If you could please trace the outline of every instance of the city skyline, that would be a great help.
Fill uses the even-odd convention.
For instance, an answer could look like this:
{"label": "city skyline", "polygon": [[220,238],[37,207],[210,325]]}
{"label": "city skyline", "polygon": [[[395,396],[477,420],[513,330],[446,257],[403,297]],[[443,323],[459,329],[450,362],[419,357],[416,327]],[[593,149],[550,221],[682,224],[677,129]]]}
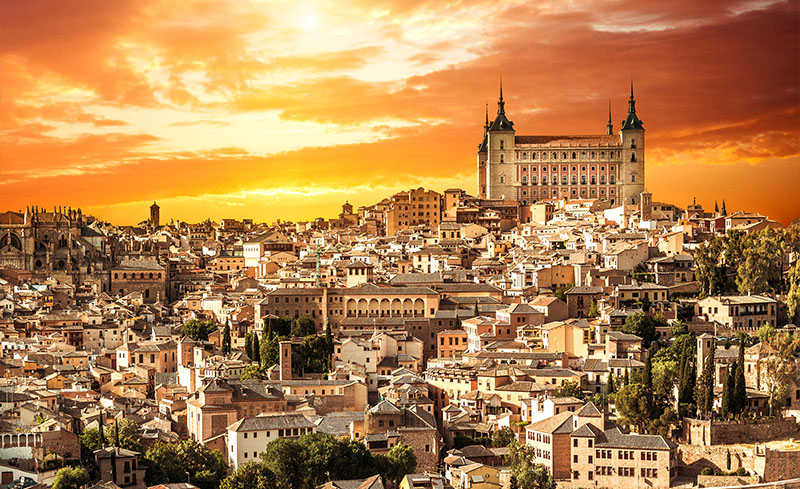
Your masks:
{"label": "city skyline", "polygon": [[24,210],[27,205],[75,207],[117,224],[134,224],[147,218],[147,207],[157,199],[165,221],[235,218],[306,220],[334,216],[343,202],[367,206],[404,189],[423,187],[439,191],[456,186],[476,195],[475,152],[481,137],[486,102],[492,115],[502,73],[508,115],[521,134],[603,134],[610,100],[616,131],[625,113],[630,78],[636,83],[637,108],[647,130],[647,188],[656,199],[684,207],[695,198],[707,208],[725,199],[729,210],[759,211],[786,225],[798,215],[800,175],[798,104],[800,27],[796,2],[677,2],[666,13],[656,4],[621,5],[522,3],[353,2],[343,6],[318,3],[272,7],[259,3],[196,3],[189,5],[125,2],[106,4],[10,2],[1,6],[2,24],[0,187],[4,210]]}

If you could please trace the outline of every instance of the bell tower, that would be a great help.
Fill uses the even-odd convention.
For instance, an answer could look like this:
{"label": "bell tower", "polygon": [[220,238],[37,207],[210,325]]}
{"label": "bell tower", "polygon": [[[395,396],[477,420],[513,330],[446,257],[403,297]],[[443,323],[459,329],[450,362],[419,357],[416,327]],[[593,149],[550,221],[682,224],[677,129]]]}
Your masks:
{"label": "bell tower", "polygon": [[622,121],[620,135],[622,150],[621,175],[622,183],[621,188],[623,205],[638,204],[644,188],[645,172],[645,142],[643,122],[639,119],[636,113],[633,85],[631,80],[631,88],[626,119]]}
{"label": "bell tower", "polygon": [[150,224],[153,229],[160,227],[160,208],[155,201],[150,207]]}

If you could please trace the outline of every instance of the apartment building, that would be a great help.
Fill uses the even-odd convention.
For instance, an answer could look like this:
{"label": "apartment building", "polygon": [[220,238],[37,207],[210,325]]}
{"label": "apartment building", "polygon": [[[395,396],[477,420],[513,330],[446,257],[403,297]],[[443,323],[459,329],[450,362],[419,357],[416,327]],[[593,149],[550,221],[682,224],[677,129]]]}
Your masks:
{"label": "apartment building", "polygon": [[751,296],[722,296],[708,297],[698,302],[695,307],[695,316],[709,322],[715,322],[724,327],[736,330],[751,331],[757,331],[766,321],[775,326],[777,319],[777,301],[765,296],[753,295]]}
{"label": "apartment building", "polygon": [[265,448],[268,443],[274,440],[286,438],[295,438],[310,433],[316,433],[316,424],[304,414],[283,412],[251,417],[246,417],[239,420],[227,427],[228,451],[229,462],[234,468],[251,461],[258,461],[260,454]]}

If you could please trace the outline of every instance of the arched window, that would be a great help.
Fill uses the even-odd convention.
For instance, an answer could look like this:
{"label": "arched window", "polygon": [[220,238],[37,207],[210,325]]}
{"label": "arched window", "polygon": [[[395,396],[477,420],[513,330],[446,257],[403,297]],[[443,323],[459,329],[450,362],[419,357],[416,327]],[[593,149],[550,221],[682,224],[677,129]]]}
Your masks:
{"label": "arched window", "polygon": [[499,157],[499,161],[500,163],[504,163],[504,154],[500,154]]}
{"label": "arched window", "polygon": [[60,237],[59,242],[58,244],[59,248],[63,248],[67,247],[67,239],[65,235],[63,233]]}
{"label": "arched window", "polygon": [[527,153],[525,152],[522,153],[522,158],[523,160],[527,160]]}
{"label": "arched window", "polygon": [[537,154],[535,153],[531,153],[531,158],[532,160],[536,160],[537,158],[536,159]]}
{"label": "arched window", "polygon": [[553,160],[557,159],[557,154],[558,153],[554,152],[552,154],[552,159],[555,159]]}
{"label": "arched window", "polygon": [[578,153],[574,152],[572,154],[572,159],[577,159],[577,154]]}
{"label": "arched window", "polygon": [[632,174],[631,177],[631,182],[635,182],[635,178],[636,178],[635,174]]}
{"label": "arched window", "polygon": [[562,159],[567,159],[567,154],[566,152],[562,152]]}
{"label": "arched window", "polygon": [[593,151],[592,150],[590,157],[591,159],[595,159],[596,155],[597,154]]}
{"label": "arched window", "polygon": [[500,176],[500,182],[501,184],[504,183],[504,176]]}
{"label": "arched window", "polygon": [[631,161],[634,162],[636,161],[636,155],[637,154],[633,153],[631,155]]}
{"label": "arched window", "polygon": [[586,154],[585,152],[581,152],[581,159],[586,159]]}

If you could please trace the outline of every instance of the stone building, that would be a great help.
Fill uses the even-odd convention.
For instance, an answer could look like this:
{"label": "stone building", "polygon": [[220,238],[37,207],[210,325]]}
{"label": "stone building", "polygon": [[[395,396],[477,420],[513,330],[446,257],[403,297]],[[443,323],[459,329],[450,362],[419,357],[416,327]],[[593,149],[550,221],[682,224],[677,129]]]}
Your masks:
{"label": "stone building", "polygon": [[398,231],[420,225],[435,227],[439,225],[442,212],[441,205],[442,199],[441,195],[434,191],[426,190],[421,187],[404,192],[399,192],[390,198],[388,208],[384,214],[384,224],[387,236],[395,236]]}
{"label": "stone building", "polygon": [[138,260],[126,260],[125,260],[111,270],[110,293],[124,296],[133,292],[138,292],[142,294],[142,298],[145,303],[163,302],[167,300],[167,274],[165,268],[153,260],[142,259]]}
{"label": "stone building", "polygon": [[511,199],[525,205],[548,199],[597,199],[608,202],[612,205],[637,204],[644,189],[645,174],[644,153],[644,130],[642,122],[637,116],[632,85],[626,118],[622,121],[620,131],[615,135],[610,111],[605,135],[530,136],[517,135],[512,121],[507,118],[501,83],[496,119],[490,123],[487,110],[483,141],[479,144],[477,153],[478,197],[486,199]]}

